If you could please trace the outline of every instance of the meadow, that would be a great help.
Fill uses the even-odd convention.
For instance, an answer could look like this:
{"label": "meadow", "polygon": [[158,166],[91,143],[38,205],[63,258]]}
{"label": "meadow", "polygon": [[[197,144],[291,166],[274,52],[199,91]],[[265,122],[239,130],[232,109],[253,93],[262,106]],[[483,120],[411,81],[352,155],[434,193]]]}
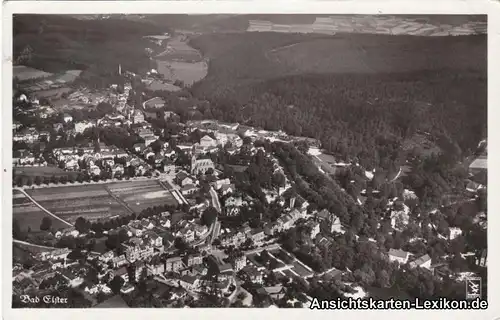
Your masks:
{"label": "meadow", "polygon": [[156,180],[148,180],[144,181],[129,181],[112,183],[108,185],[109,191],[126,203],[136,214],[149,207],[164,205],[168,204],[173,205],[177,204],[177,202],[171,193],[163,188]]}
{"label": "meadow", "polygon": [[13,190],[13,218],[17,220],[22,231],[39,231],[42,220],[45,216],[51,218],[52,222],[52,227],[55,229],[67,228],[68,226],[58,220],[51,217],[35,205],[27,198],[20,192]]}

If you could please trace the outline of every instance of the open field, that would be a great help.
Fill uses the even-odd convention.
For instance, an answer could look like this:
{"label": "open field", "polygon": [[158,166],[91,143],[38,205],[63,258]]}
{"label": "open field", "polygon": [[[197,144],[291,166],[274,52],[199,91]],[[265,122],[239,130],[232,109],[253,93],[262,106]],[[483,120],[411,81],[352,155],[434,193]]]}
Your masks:
{"label": "open field", "polygon": [[181,37],[177,37],[168,41],[166,50],[157,56],[156,60],[158,72],[162,74],[167,80],[174,81],[179,80],[183,82],[187,85],[191,85],[196,82],[204,78],[207,74],[208,70],[208,66],[206,62],[202,61],[203,57],[199,50],[192,47]]}
{"label": "open field", "polygon": [[292,270],[296,273],[302,278],[306,278],[311,276],[315,273],[307,269],[303,263],[297,260],[293,262],[294,267],[290,270]]}
{"label": "open field", "polygon": [[80,216],[84,217],[89,220],[111,217],[111,216],[128,214],[128,211],[113,198],[106,190],[103,184],[95,184],[91,185],[70,186],[62,188],[60,187],[34,189],[27,192],[46,209],[65,220],[72,223]]}
{"label": "open field", "polygon": [[199,51],[195,49],[190,46],[185,42],[178,39],[173,39],[168,42],[167,49],[156,57],[157,60],[164,61],[166,60],[169,61],[198,62],[202,60],[202,56]]}
{"label": "open field", "polygon": [[67,228],[67,225],[56,219],[54,219],[44,212],[34,204],[20,192],[13,190],[13,218],[17,220],[22,231],[27,231],[29,227],[29,229],[33,231],[39,231],[41,222],[44,217],[49,217],[52,221],[52,227],[56,229]]}
{"label": "open field", "polygon": [[449,24],[445,24],[441,22],[428,19],[416,19],[409,16],[404,17],[398,16],[376,16],[350,15],[346,16],[340,15],[334,15],[327,17],[316,17],[315,21],[304,24],[279,24],[264,20],[250,20],[247,31],[252,32],[273,32],[296,33],[325,33],[329,34],[342,33],[358,33],[389,34],[398,35],[403,34],[417,36],[441,36],[486,33],[486,21],[454,21]]}
{"label": "open field", "polygon": [[72,89],[67,87],[63,87],[59,88],[45,90],[42,90],[36,91],[35,96],[39,98],[59,98],[65,93],[69,93],[73,90]]}
{"label": "open field", "polygon": [[45,78],[50,76],[53,74],[44,71],[24,66],[20,65],[16,66],[13,66],[13,76],[21,81],[24,81],[34,79]]}
{"label": "open field", "polygon": [[177,204],[177,202],[170,192],[166,190],[155,180],[149,180],[145,181],[130,181],[113,183],[108,185],[109,190],[127,204],[134,212],[139,213],[146,208],[156,206],[168,204]]}
{"label": "open field", "polygon": [[290,270],[286,270],[282,271],[285,275],[289,276],[293,275],[294,276],[299,276],[302,278],[307,278],[313,275],[315,273],[309,269],[311,268],[306,267],[303,263],[294,257],[292,255],[282,248],[278,248],[276,249],[270,250],[270,253],[277,258],[285,262],[285,263],[289,263],[289,261],[293,259],[294,260],[290,263],[294,266]]}
{"label": "open field", "polygon": [[[242,86],[246,88],[250,84],[271,79],[297,74],[312,73],[320,74],[399,73],[424,70],[463,69],[485,72],[486,68],[485,36],[433,37],[398,36],[367,34],[340,34],[333,36],[309,34],[248,33],[240,34],[205,34],[192,39],[190,44],[201,51],[206,58],[210,59],[209,74],[194,87],[200,94],[217,95],[225,88]],[[477,58],[470,59],[471,55]]]}
{"label": "open field", "polygon": [[202,79],[206,76],[208,71],[208,65],[204,62],[194,62],[196,63],[173,61],[157,61],[158,67],[158,72],[162,74],[167,80],[173,81],[178,80],[183,81],[186,85],[190,85]]}

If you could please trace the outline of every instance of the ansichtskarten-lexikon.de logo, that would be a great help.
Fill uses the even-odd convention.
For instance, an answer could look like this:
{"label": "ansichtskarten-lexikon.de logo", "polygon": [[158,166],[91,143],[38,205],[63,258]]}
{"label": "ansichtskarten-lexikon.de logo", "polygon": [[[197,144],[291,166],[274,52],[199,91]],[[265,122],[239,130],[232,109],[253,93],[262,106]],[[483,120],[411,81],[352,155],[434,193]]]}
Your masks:
{"label": "ansichtskarten-lexikon.de logo", "polygon": [[471,278],[467,278],[466,281],[466,299],[472,299],[481,298],[481,293],[482,287],[481,278],[477,277],[473,277]]}

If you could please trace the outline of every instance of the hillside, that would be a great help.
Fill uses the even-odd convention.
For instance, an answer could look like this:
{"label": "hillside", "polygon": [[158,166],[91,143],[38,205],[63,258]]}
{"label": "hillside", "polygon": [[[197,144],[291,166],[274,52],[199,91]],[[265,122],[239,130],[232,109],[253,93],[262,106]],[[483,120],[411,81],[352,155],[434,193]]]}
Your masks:
{"label": "hillside", "polygon": [[312,35],[261,33],[244,34],[217,34],[201,35],[190,42],[210,59],[209,74],[205,79],[194,85],[192,91],[195,96],[209,99],[217,110],[212,114],[227,121],[237,121],[270,129],[283,129],[292,134],[309,136],[319,138],[327,150],[348,158],[360,157],[372,165],[380,165],[387,156],[394,160],[400,149],[406,149],[417,131],[431,132],[441,149],[449,150],[457,157],[471,152],[486,132],[486,36],[448,37],[428,37],[361,35],[348,35],[329,37]]}
{"label": "hillside", "polygon": [[13,39],[15,64],[21,64],[48,72],[57,73],[72,69],[84,70],[88,73],[102,76],[115,71],[119,62],[125,69],[137,72],[150,66],[148,57],[144,49],[152,46],[152,42],[141,38],[145,35],[158,33],[165,29],[146,22],[115,19],[95,19],[91,20],[79,19],[70,16],[40,15],[15,15],[13,23],[14,35]]}

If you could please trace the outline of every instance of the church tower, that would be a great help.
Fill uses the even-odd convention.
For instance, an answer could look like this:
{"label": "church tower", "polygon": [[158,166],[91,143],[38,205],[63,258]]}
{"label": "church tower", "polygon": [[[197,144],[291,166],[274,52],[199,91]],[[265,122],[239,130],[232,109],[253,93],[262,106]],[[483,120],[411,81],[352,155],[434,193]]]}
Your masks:
{"label": "church tower", "polygon": [[118,74],[121,75],[122,75],[122,71],[121,64],[119,64],[118,69]]}

